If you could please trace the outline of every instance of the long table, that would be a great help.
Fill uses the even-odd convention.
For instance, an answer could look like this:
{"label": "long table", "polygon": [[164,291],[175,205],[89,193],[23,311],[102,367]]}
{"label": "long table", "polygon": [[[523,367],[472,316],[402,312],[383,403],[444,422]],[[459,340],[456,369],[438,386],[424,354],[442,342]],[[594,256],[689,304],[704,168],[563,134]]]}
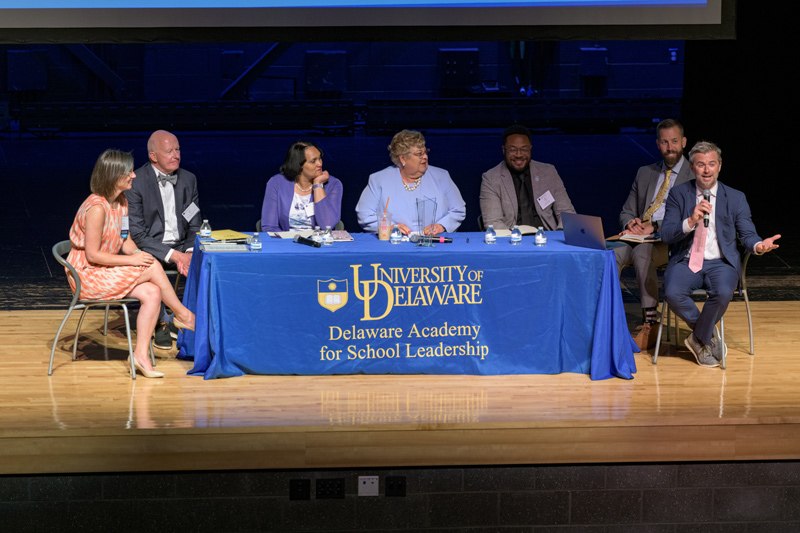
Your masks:
{"label": "long table", "polygon": [[195,360],[190,374],[201,374],[207,379],[253,374],[300,375],[351,374],[552,374],[567,372],[590,374],[592,379],[631,378],[636,369],[633,354],[637,349],[627,327],[613,252],[565,245],[563,232],[549,232],[546,247],[536,247],[531,236],[515,247],[506,238],[487,246],[481,233],[451,233],[453,242],[423,248],[412,243],[389,244],[370,234],[354,234],[354,241],[315,248],[299,245],[289,240],[265,237],[262,252],[203,252],[197,241],[184,293],[184,304],[196,314],[196,331],[179,335],[179,357]]}

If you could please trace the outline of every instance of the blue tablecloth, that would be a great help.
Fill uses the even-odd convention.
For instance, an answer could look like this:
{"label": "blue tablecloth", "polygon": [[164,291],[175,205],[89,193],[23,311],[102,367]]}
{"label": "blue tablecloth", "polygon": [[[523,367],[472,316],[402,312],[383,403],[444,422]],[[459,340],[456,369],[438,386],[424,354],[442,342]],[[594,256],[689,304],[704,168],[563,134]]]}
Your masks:
{"label": "blue tablecloth", "polygon": [[566,246],[562,232],[548,232],[547,247],[535,247],[531,236],[515,247],[503,238],[494,245],[484,245],[482,233],[452,233],[453,243],[426,248],[407,243],[393,245],[370,234],[354,234],[355,240],[314,249],[281,239],[265,237],[261,253],[203,253],[196,241],[183,303],[197,314],[196,332],[181,333],[179,357],[195,359],[191,374],[203,374],[206,379],[251,374],[293,374],[312,375],[366,373],[439,374],[548,374],[571,372],[590,374],[592,379],[631,378],[636,369],[633,354],[637,348],[627,328],[613,252]]}

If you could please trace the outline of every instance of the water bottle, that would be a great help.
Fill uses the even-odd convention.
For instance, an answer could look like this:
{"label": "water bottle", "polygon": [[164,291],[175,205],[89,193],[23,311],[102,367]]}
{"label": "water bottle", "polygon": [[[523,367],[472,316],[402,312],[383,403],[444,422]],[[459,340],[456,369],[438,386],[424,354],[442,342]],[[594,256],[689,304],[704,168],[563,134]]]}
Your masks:
{"label": "water bottle", "polygon": [[259,233],[255,232],[251,238],[250,243],[250,252],[260,252],[262,248],[262,241],[260,240]]}
{"label": "water bottle", "polygon": [[322,232],[319,226],[315,226],[311,239],[316,242],[322,242]]}
{"label": "water bottle", "polygon": [[390,236],[390,243],[393,244],[399,244],[402,240],[402,234],[398,226],[394,226],[391,231]]}
{"label": "water bottle", "polygon": [[204,219],[202,224],[200,228],[200,237],[205,238],[209,238],[211,235],[212,230],[210,225],[207,219]]}
{"label": "water bottle", "polygon": [[519,225],[514,225],[510,237],[510,241],[512,245],[517,245],[521,244],[522,240],[522,234],[518,226]]}
{"label": "water bottle", "polygon": [[537,232],[535,236],[535,245],[538,246],[545,246],[547,242],[547,238],[544,232],[543,227],[539,227]]}
{"label": "water bottle", "polygon": [[485,236],[485,243],[488,244],[495,244],[496,242],[496,233],[493,227],[493,225],[489,225],[486,231]]}
{"label": "water bottle", "polygon": [[323,245],[332,245],[334,241],[331,229],[331,227],[327,225],[325,231],[322,236],[322,241]]}

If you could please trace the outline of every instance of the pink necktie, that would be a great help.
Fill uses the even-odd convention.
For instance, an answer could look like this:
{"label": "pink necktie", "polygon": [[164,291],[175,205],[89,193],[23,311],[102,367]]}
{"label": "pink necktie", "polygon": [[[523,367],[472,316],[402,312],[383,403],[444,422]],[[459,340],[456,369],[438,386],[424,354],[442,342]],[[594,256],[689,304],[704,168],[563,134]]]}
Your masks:
{"label": "pink necktie", "polygon": [[691,251],[689,265],[690,270],[695,273],[699,272],[702,269],[707,232],[707,227],[701,222],[696,225],[694,238]]}

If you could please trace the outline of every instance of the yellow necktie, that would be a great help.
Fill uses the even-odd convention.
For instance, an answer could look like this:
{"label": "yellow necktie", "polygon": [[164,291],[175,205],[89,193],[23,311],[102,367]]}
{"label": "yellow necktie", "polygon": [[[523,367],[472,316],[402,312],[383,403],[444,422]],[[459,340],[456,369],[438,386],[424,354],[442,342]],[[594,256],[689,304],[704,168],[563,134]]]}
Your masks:
{"label": "yellow necktie", "polygon": [[641,220],[646,223],[650,221],[653,215],[659,208],[662,205],[663,201],[669,190],[670,178],[673,171],[669,169],[665,171],[665,178],[659,190],[655,199],[651,205],[646,211]]}

